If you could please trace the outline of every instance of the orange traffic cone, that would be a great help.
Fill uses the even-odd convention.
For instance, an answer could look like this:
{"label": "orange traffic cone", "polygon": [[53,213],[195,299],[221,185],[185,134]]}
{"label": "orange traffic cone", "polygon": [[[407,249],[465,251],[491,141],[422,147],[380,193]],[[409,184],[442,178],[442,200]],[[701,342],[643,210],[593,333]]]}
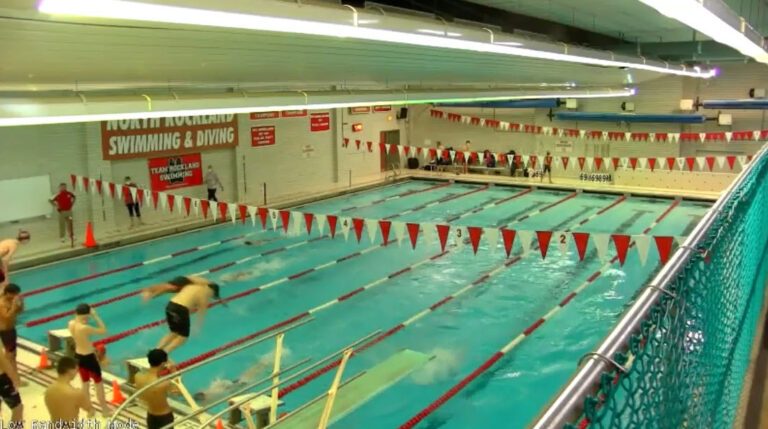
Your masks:
{"label": "orange traffic cone", "polygon": [[118,405],[125,401],[125,399],[120,389],[120,387],[117,381],[113,380],[112,386],[113,394],[112,400],[109,402],[114,405]]}
{"label": "orange traffic cone", "polygon": [[223,423],[221,419],[218,419],[216,425],[216,429],[224,429],[224,427]]}
{"label": "orange traffic cone", "polygon": [[86,234],[85,241],[83,245],[86,247],[97,247],[98,245],[95,240],[94,237],[93,230],[91,222],[87,222],[86,230]]}
{"label": "orange traffic cone", "polygon": [[43,348],[40,355],[40,361],[38,367],[38,369],[42,370],[50,368],[51,366],[48,360],[47,353],[45,348]]}

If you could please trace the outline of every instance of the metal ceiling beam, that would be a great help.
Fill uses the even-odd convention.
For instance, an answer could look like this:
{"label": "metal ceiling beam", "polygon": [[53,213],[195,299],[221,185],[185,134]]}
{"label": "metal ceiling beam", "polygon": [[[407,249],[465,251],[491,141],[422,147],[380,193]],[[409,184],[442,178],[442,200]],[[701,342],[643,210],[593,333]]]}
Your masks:
{"label": "metal ceiling beam", "polygon": [[[506,32],[523,31],[547,36],[553,40],[573,44],[588,46],[602,49],[608,46],[619,45],[631,45],[617,38],[546,20],[473,3],[463,0],[376,0],[375,3],[435,14],[449,22],[457,19],[482,23],[499,27]],[[342,3],[360,7],[365,6],[366,0],[343,0]]]}
{"label": "metal ceiling beam", "polygon": [[660,58],[664,60],[678,62],[716,60],[744,61],[750,59],[733,49],[711,40],[705,41],[671,42],[662,42],[646,43],[640,44],[640,54],[644,56]]}

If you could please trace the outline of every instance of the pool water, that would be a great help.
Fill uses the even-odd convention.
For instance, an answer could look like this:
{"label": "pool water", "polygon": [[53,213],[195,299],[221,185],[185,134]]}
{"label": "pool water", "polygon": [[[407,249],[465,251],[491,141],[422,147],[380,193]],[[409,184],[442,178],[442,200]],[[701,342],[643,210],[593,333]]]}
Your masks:
{"label": "pool water", "polygon": [[[304,231],[296,237],[250,225],[250,219],[245,225],[228,223],[142,244],[20,272],[13,277],[25,292],[244,234],[248,236],[186,254],[27,297],[21,323],[72,310],[79,302],[100,302],[181,275],[196,273],[249,257],[247,261],[206,275],[221,285],[224,298],[272,282],[273,286],[209,309],[200,332],[171,354],[175,362],[182,362],[312,309],[414,264],[420,265],[312,314],[315,320],[286,334],[283,367],[307,357],[319,359],[376,330],[390,330],[508,261],[501,240],[493,252],[484,238],[475,257],[469,244],[457,247],[451,237],[445,255],[429,259],[441,253],[438,241],[427,243],[423,233],[415,250],[411,249],[407,232],[400,246],[391,232],[389,245],[382,247],[379,233],[372,244],[365,230],[358,245],[353,230],[346,241],[339,230],[335,239],[322,238],[315,224],[309,241]],[[458,297],[428,313],[348,360],[344,378],[370,368],[405,347],[436,358],[331,425],[338,428],[396,428],[444,393],[547,312],[603,265],[591,241],[581,263],[572,241],[563,253],[553,237],[546,261],[540,258],[535,239],[529,254]],[[425,428],[509,427],[524,427],[574,371],[578,358],[592,350],[660,265],[659,257],[652,245],[643,267],[635,249],[630,250],[623,268],[615,264],[494,366],[418,425]],[[671,206],[672,200],[631,197],[601,214],[596,213],[618,200],[619,196],[540,190],[524,193],[526,188],[456,184],[439,187],[428,181],[410,181],[313,203],[302,207],[301,211],[397,221],[438,223],[458,217],[451,225],[502,227],[531,231],[542,230],[640,234]],[[271,340],[202,367],[183,376],[191,392],[222,390],[272,351]],[[143,304],[136,295],[97,308],[111,336],[163,318],[168,296]],[[164,323],[107,344],[112,371],[125,376],[124,360],[142,356],[168,331]],[[649,232],[653,235],[685,236],[709,208],[707,203],[682,201]],[[289,412],[327,390],[335,371],[331,371],[282,397]],[[68,316],[30,327],[20,326],[20,336],[44,345],[48,330],[65,328]],[[511,256],[523,252],[517,238]],[[615,253],[611,243],[608,258]]]}

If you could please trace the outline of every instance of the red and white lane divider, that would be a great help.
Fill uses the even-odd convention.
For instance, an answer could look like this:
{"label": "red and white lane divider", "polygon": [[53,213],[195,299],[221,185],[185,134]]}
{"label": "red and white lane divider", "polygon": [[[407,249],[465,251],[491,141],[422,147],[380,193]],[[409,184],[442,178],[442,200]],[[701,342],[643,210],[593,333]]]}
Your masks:
{"label": "red and white lane divider", "polygon": [[[353,290],[320,305],[266,328],[218,347],[201,355],[180,363],[176,366],[179,368],[193,364],[256,337],[265,333],[302,319],[346,300],[367,290],[384,283],[388,280],[392,279],[421,266],[434,261],[452,252],[454,249],[448,249],[396,271]],[[122,333],[120,338],[115,339],[115,341],[138,332],[141,327],[133,330]],[[150,327],[157,326],[165,322],[164,320],[153,322]],[[99,343],[114,341],[110,338],[99,341]],[[521,196],[528,192],[525,191],[512,196],[515,197]],[[507,197],[502,200],[505,202],[513,198]]]}
{"label": "red and white lane divider", "polygon": [[[522,260],[522,255],[517,255],[478,277],[472,282],[421,311],[413,315],[399,324],[369,341],[354,351],[351,357],[360,353],[389,337],[424,317],[449,302],[455,299],[500,273],[508,267]],[[341,360],[338,359],[317,370],[298,381],[280,390],[279,397],[286,395],[333,369],[340,364]],[[627,198],[623,196],[602,210],[601,214],[616,206]],[[573,229],[577,228],[584,223],[579,222],[571,228]],[[597,216],[593,215],[585,219],[593,219]]]}
{"label": "red and white lane divider", "polygon": [[418,211],[431,207],[466,196],[489,189],[489,184],[466,192],[456,194],[441,198],[437,200],[424,204],[417,206],[403,212],[385,217],[382,219],[387,220],[397,217],[399,217]]}
{"label": "red and white lane divider", "polygon": [[[599,270],[594,273],[546,314],[537,320],[511,341],[500,349],[468,375],[441,396],[402,425],[401,424],[400,429],[408,429],[412,428],[454,396],[476,378],[491,367],[503,357],[517,346],[543,324],[550,319],[571,301],[579,293],[592,283],[608,268],[620,259],[617,254]],[[645,229],[644,235],[655,226],[675,208],[680,202],[674,201],[653,223],[651,227]]]}
{"label": "red and white lane divider", "polygon": [[446,220],[445,222],[449,223],[472,215],[479,212],[499,205],[511,200],[527,194],[532,192],[534,188],[529,188],[529,189],[513,195],[491,203],[484,206],[479,207],[469,212],[454,216]]}
{"label": "red and white lane divider", "polygon": [[362,208],[366,208],[380,204],[386,202],[420,193],[430,191],[449,186],[453,183],[451,182],[446,182],[422,189],[414,190],[407,191],[396,195],[373,201],[369,203],[361,205],[356,206],[352,206],[341,209],[340,212],[344,212]]}
{"label": "red and white lane divider", "polygon": [[[383,243],[346,255],[342,257],[264,284],[259,286],[239,293],[221,300],[227,302],[244,297],[299,278],[316,271],[321,270],[387,246]],[[283,251],[329,237],[324,235],[312,239],[264,252],[260,254],[243,258],[239,260],[220,265],[192,275],[201,276],[212,273],[264,256]],[[144,330],[165,324],[166,319],[160,319],[100,340],[100,344],[109,344]],[[26,326],[33,326],[62,318],[74,314],[73,310],[28,322]],[[141,290],[137,290],[90,305],[96,307],[108,304],[140,294]],[[216,306],[219,302],[210,303],[208,308]]]}

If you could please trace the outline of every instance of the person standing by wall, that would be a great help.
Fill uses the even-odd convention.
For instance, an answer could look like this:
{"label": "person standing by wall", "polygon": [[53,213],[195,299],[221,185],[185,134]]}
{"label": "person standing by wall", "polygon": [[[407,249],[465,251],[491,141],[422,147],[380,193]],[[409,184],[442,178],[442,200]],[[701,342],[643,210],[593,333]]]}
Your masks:
{"label": "person standing by wall", "polygon": [[59,192],[51,197],[48,201],[58,210],[59,232],[60,241],[64,244],[66,230],[69,229],[70,236],[73,234],[71,221],[72,219],[72,208],[76,200],[76,198],[74,194],[68,191],[67,186],[64,182],[59,185]]}
{"label": "person standing by wall", "polygon": [[548,152],[547,150],[546,155],[544,158],[542,175],[541,176],[541,180],[543,183],[544,175],[548,173],[548,179],[550,184],[552,183],[551,172],[552,159],[553,159],[549,151]]}
{"label": "person standing by wall", "polygon": [[[138,225],[143,225],[141,218],[140,206],[139,202],[135,199],[129,188],[127,192],[123,192],[124,201],[128,211],[130,220],[130,224],[129,228],[134,228],[134,217],[137,219]],[[132,180],[129,176],[125,176],[124,186],[131,188],[137,188],[137,186]]]}
{"label": "person standing by wall", "polygon": [[10,282],[9,267],[14,255],[18,248],[19,244],[23,244],[28,243],[31,237],[28,231],[20,230],[16,238],[11,238],[0,241],[0,293]]}
{"label": "person standing by wall", "polygon": [[212,166],[209,164],[205,178],[208,194],[207,199],[210,201],[218,201],[216,194],[217,188],[224,190],[222,185],[217,174],[213,170]]}

